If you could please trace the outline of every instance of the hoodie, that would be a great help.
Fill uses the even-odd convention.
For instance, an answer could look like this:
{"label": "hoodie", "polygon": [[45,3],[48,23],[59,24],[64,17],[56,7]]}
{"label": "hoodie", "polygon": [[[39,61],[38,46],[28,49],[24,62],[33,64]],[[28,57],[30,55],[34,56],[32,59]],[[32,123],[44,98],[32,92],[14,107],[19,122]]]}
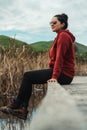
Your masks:
{"label": "hoodie", "polygon": [[50,59],[49,66],[51,68],[53,68],[52,78],[57,79],[58,79],[61,73],[66,74],[64,75],[71,77],[69,78],[73,78],[73,77],[75,73],[75,59],[74,44],[75,38],[72,33],[68,30],[63,30],[59,32],[52,45],[50,49],[49,54]]}

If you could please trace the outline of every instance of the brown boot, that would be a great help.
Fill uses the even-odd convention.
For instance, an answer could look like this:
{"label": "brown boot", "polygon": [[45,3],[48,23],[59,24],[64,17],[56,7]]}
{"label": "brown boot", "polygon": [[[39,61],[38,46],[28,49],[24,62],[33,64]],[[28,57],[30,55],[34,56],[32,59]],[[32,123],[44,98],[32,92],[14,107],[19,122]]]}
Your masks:
{"label": "brown boot", "polygon": [[22,105],[17,102],[13,101],[10,105],[1,107],[0,110],[2,112],[6,114],[12,114],[12,115],[25,120],[27,119],[27,115],[28,113],[27,109],[22,106]]}
{"label": "brown boot", "polygon": [[10,109],[10,114],[12,114],[12,115],[24,120],[28,119],[27,118],[28,110],[25,108],[21,106],[20,108],[16,109]]}
{"label": "brown boot", "polygon": [[20,107],[20,105],[17,101],[16,103],[14,99],[10,105],[1,107],[0,110],[1,111],[6,114],[10,114],[10,109],[16,109]]}

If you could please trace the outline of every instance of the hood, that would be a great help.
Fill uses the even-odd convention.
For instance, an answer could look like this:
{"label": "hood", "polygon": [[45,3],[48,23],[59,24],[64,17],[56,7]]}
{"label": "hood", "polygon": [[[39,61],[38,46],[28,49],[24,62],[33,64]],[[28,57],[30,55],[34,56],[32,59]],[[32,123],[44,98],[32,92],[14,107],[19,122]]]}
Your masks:
{"label": "hood", "polygon": [[59,32],[59,34],[62,33],[67,33],[71,38],[74,43],[75,41],[75,36],[68,30],[63,30]]}

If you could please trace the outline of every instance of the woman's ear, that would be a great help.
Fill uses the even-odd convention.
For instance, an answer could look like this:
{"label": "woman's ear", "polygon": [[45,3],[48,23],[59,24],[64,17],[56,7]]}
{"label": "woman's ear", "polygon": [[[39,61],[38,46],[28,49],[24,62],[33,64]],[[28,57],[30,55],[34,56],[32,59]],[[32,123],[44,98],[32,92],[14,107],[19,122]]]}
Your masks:
{"label": "woman's ear", "polygon": [[62,28],[64,28],[65,24],[66,23],[62,23]]}

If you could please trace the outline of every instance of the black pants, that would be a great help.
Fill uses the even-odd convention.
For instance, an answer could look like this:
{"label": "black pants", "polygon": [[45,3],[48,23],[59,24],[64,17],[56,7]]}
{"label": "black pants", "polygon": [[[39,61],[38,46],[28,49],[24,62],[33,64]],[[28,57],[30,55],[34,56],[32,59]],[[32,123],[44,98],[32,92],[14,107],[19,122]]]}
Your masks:
{"label": "black pants", "polygon": [[[27,72],[25,72],[23,78],[21,86],[19,90],[18,97],[17,95],[16,101],[20,102],[23,106],[27,108],[29,100],[31,96],[32,92],[32,84],[43,84],[48,82],[46,81],[50,79],[52,75],[53,69],[43,69],[41,70],[35,70]],[[58,77],[58,82],[63,85],[64,84],[70,84],[72,80],[72,78],[65,76],[67,75],[61,74],[59,78]]]}

